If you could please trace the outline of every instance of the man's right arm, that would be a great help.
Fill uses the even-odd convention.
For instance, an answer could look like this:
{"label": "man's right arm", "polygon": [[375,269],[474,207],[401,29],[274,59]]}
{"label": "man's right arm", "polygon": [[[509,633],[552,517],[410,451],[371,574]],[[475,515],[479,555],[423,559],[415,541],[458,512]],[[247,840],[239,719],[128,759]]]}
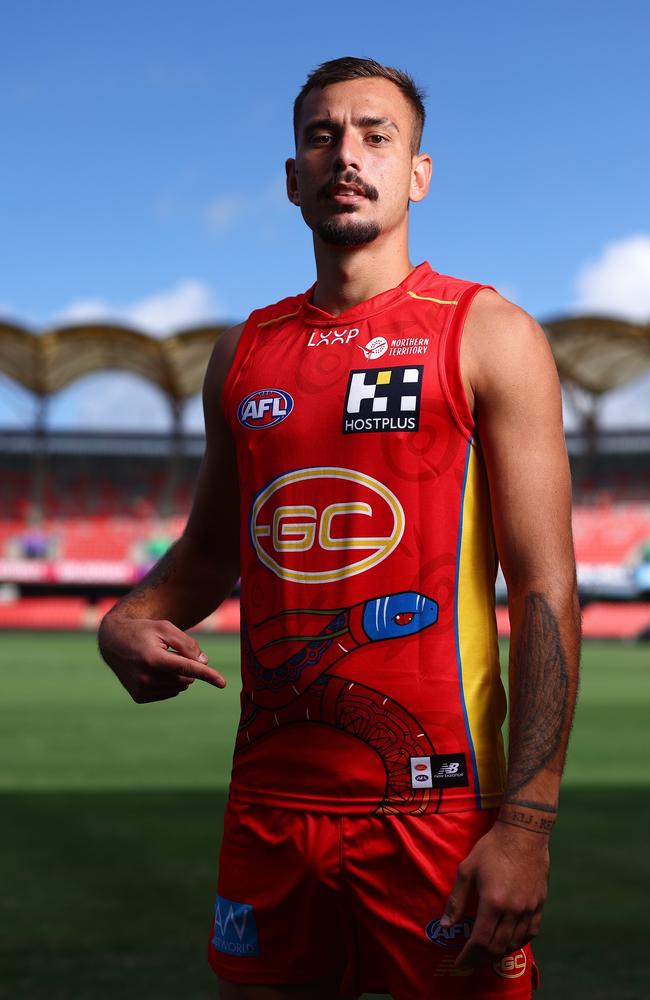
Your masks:
{"label": "man's right arm", "polygon": [[134,699],[139,702],[158,700],[175,696],[197,677],[220,687],[226,686],[223,677],[207,665],[207,660],[196,641],[184,631],[202,620],[229,595],[239,574],[239,494],[232,438],[220,406],[220,396],[243,326],[239,326],[222,333],[214,348],[204,380],[203,397],[206,432],[206,448],[197,481],[191,512],[183,534],[134,589],[121,600],[102,620],[98,637],[100,652]]}

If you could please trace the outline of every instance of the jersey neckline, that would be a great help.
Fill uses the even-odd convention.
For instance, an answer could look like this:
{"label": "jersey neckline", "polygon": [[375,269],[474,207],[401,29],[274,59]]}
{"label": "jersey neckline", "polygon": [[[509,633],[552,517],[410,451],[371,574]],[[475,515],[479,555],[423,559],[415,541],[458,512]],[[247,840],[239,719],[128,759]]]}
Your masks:
{"label": "jersey neckline", "polygon": [[310,300],[314,290],[315,284],[304,294],[298,315],[308,325],[316,326],[343,327],[371,317],[391,306],[405,297],[409,291],[414,291],[437,273],[432,270],[428,262],[424,261],[415,267],[413,271],[398,285],[364,301],[336,316],[314,306]]}

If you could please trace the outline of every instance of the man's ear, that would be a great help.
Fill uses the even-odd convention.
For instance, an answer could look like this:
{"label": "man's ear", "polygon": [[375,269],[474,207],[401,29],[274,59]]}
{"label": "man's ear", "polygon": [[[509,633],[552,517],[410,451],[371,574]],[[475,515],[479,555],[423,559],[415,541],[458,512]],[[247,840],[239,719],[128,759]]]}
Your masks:
{"label": "man's ear", "polygon": [[432,174],[432,162],[431,157],[427,154],[419,154],[413,157],[410,191],[409,196],[411,201],[418,202],[424,199],[428,193]]}
{"label": "man's ear", "polygon": [[300,204],[296,172],[295,158],[288,158],[285,163],[286,177],[286,185],[288,198],[294,205],[299,206]]}

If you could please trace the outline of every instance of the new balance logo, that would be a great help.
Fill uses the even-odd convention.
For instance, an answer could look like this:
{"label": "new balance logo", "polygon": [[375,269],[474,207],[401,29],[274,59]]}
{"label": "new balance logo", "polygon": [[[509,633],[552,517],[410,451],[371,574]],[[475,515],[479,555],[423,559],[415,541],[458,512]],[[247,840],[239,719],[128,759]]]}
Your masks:
{"label": "new balance logo", "polygon": [[443,764],[438,770],[434,776],[442,778],[455,776],[458,772],[460,766],[458,762]]}
{"label": "new balance logo", "polygon": [[467,786],[469,782],[466,765],[465,753],[437,755],[410,758],[411,772],[411,784],[413,788],[424,787],[442,789],[446,788]]}

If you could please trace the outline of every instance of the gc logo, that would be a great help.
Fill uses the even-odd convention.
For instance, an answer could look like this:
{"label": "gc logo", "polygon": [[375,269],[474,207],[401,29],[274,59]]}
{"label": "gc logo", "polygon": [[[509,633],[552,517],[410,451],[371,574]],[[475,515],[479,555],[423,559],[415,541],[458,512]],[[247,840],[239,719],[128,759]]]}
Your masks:
{"label": "gc logo", "polygon": [[255,497],[249,514],[249,530],[251,542],[259,560],[281,579],[308,584],[332,582],[361,573],[379,564],[392,553],[402,538],[405,522],[403,509],[397,497],[380,481],[360,471],[337,467],[309,467],[286,473],[269,482]]}
{"label": "gc logo", "polygon": [[506,956],[497,962],[493,963],[493,967],[495,972],[504,978],[512,979],[521,977],[525,973],[527,962],[526,955],[522,948],[514,953]]}

